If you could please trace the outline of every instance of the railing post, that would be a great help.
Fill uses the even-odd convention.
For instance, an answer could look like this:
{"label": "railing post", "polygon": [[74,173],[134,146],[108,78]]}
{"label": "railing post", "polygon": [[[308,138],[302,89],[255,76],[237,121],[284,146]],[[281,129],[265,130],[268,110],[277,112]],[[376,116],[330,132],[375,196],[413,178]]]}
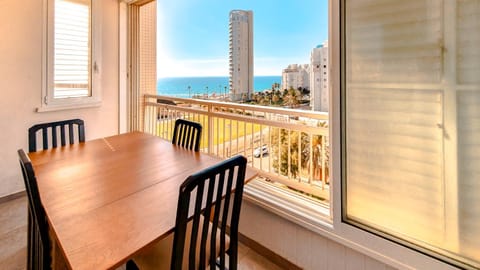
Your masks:
{"label": "railing post", "polygon": [[326,184],[326,157],[325,153],[326,149],[325,144],[326,142],[325,137],[326,136],[322,135],[322,141],[321,139],[322,144],[321,149],[321,154],[322,160],[321,158],[322,174],[322,188],[324,191]]}
{"label": "railing post", "polygon": [[288,139],[287,158],[287,176],[290,178],[292,178],[291,167],[291,133],[290,129],[285,129],[288,131],[288,135],[287,139]]}
{"label": "railing post", "polygon": [[314,153],[313,139],[313,134],[308,134],[309,136],[309,150],[308,148],[309,154],[309,164],[308,166],[309,170],[309,174],[308,183],[311,184],[312,184],[315,178],[314,173],[314,163],[313,156],[314,158],[313,151]]}
{"label": "railing post", "polygon": [[213,105],[211,104],[209,104],[207,108],[208,112],[208,154],[212,154],[213,153],[214,137],[215,136],[214,131],[214,123],[212,111],[213,109]]}

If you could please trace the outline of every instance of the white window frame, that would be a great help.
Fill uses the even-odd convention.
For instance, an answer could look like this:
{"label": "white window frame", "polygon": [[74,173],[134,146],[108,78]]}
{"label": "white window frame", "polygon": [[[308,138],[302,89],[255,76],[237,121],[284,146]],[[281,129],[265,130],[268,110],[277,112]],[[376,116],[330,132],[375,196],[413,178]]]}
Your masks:
{"label": "white window frame", "polygon": [[330,92],[331,96],[330,105],[331,112],[330,117],[331,128],[330,133],[332,152],[332,174],[333,180],[331,209],[332,209],[334,233],[336,240],[350,248],[354,249],[382,262],[399,269],[448,269],[452,270],[458,268],[452,265],[418,251],[405,246],[401,243],[391,241],[343,221],[343,210],[342,206],[345,202],[342,196],[342,144],[341,131],[343,128],[341,119],[343,114],[341,106],[341,88],[343,83],[341,77],[341,68],[343,64],[341,57],[341,41],[343,33],[342,31],[343,19],[341,15],[341,6],[343,1],[330,1],[329,45],[332,44],[329,54],[331,61],[330,80]]}
{"label": "white window frame", "polygon": [[54,44],[54,31],[53,9],[55,0],[43,0],[43,31],[42,54],[42,86],[41,105],[37,108],[37,112],[51,111],[92,107],[96,107],[101,105],[102,99],[101,77],[102,71],[102,56],[101,52],[102,48],[102,19],[101,0],[92,0],[91,25],[91,58],[90,77],[91,83],[90,96],[80,97],[58,98],[54,98],[53,79],[54,74],[53,70]]}

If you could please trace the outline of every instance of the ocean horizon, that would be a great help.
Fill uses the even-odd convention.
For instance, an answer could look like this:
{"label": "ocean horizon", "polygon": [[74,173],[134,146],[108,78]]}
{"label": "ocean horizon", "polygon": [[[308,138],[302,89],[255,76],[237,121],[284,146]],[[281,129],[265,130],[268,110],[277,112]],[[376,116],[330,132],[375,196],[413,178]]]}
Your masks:
{"label": "ocean horizon", "polygon": [[[229,89],[229,76],[217,76],[215,77],[173,77],[159,78],[157,81],[157,95],[165,95],[179,97],[188,97],[192,95],[201,95],[206,94],[211,95],[213,94],[218,95],[225,94],[225,88],[228,93]],[[281,83],[281,76],[254,76],[254,91],[259,92],[267,89],[271,89],[272,84],[277,83]]]}

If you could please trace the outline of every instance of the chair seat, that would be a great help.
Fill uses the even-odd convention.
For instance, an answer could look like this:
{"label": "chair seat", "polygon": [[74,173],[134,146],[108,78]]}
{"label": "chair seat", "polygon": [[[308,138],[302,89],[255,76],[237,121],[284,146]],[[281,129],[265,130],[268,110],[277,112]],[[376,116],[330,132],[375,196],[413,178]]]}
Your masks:
{"label": "chair seat", "polygon": [[[170,269],[171,265],[171,261],[173,244],[173,240],[174,234],[172,233],[165,238],[161,240],[152,247],[145,250],[133,258],[134,261],[140,270],[157,269],[155,270]],[[186,239],[185,244],[182,269],[188,269],[188,252],[193,221],[190,221],[187,225]],[[220,256],[220,230],[217,230],[216,243],[216,257]],[[225,250],[229,250],[230,242],[229,238],[226,234],[225,239]],[[196,263],[195,269],[199,269],[199,255],[200,249],[197,248]],[[199,231],[201,231],[203,226],[204,218],[201,214],[200,216],[199,227]],[[206,245],[206,259],[211,255],[210,245]],[[208,239],[210,239],[212,228],[212,224],[209,222]],[[197,247],[200,245],[200,239],[197,242]]]}

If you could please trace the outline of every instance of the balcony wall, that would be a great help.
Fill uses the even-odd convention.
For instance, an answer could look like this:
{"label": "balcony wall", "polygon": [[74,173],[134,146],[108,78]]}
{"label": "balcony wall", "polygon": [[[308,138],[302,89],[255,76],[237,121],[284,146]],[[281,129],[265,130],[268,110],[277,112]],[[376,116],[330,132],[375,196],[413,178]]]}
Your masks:
{"label": "balcony wall", "polygon": [[305,228],[282,217],[260,207],[254,203],[245,200],[242,206],[240,222],[240,233],[255,241],[300,267],[306,270],[310,269],[315,270],[319,269],[326,270],[391,270],[395,269],[348,247]]}
{"label": "balcony wall", "polygon": [[100,67],[102,71],[102,91],[103,101],[101,107],[38,113],[34,111],[41,105],[42,69],[42,49],[43,1],[37,0],[2,0],[0,11],[0,34],[2,41],[0,45],[0,87],[2,94],[0,110],[0,197],[24,190],[24,186],[20,173],[16,151],[18,148],[28,149],[27,130],[30,126],[36,123],[72,118],[83,118],[86,123],[86,134],[87,140],[118,133],[118,83],[119,79],[118,70],[118,13],[119,5],[118,0],[102,0],[102,55],[104,65]]}

